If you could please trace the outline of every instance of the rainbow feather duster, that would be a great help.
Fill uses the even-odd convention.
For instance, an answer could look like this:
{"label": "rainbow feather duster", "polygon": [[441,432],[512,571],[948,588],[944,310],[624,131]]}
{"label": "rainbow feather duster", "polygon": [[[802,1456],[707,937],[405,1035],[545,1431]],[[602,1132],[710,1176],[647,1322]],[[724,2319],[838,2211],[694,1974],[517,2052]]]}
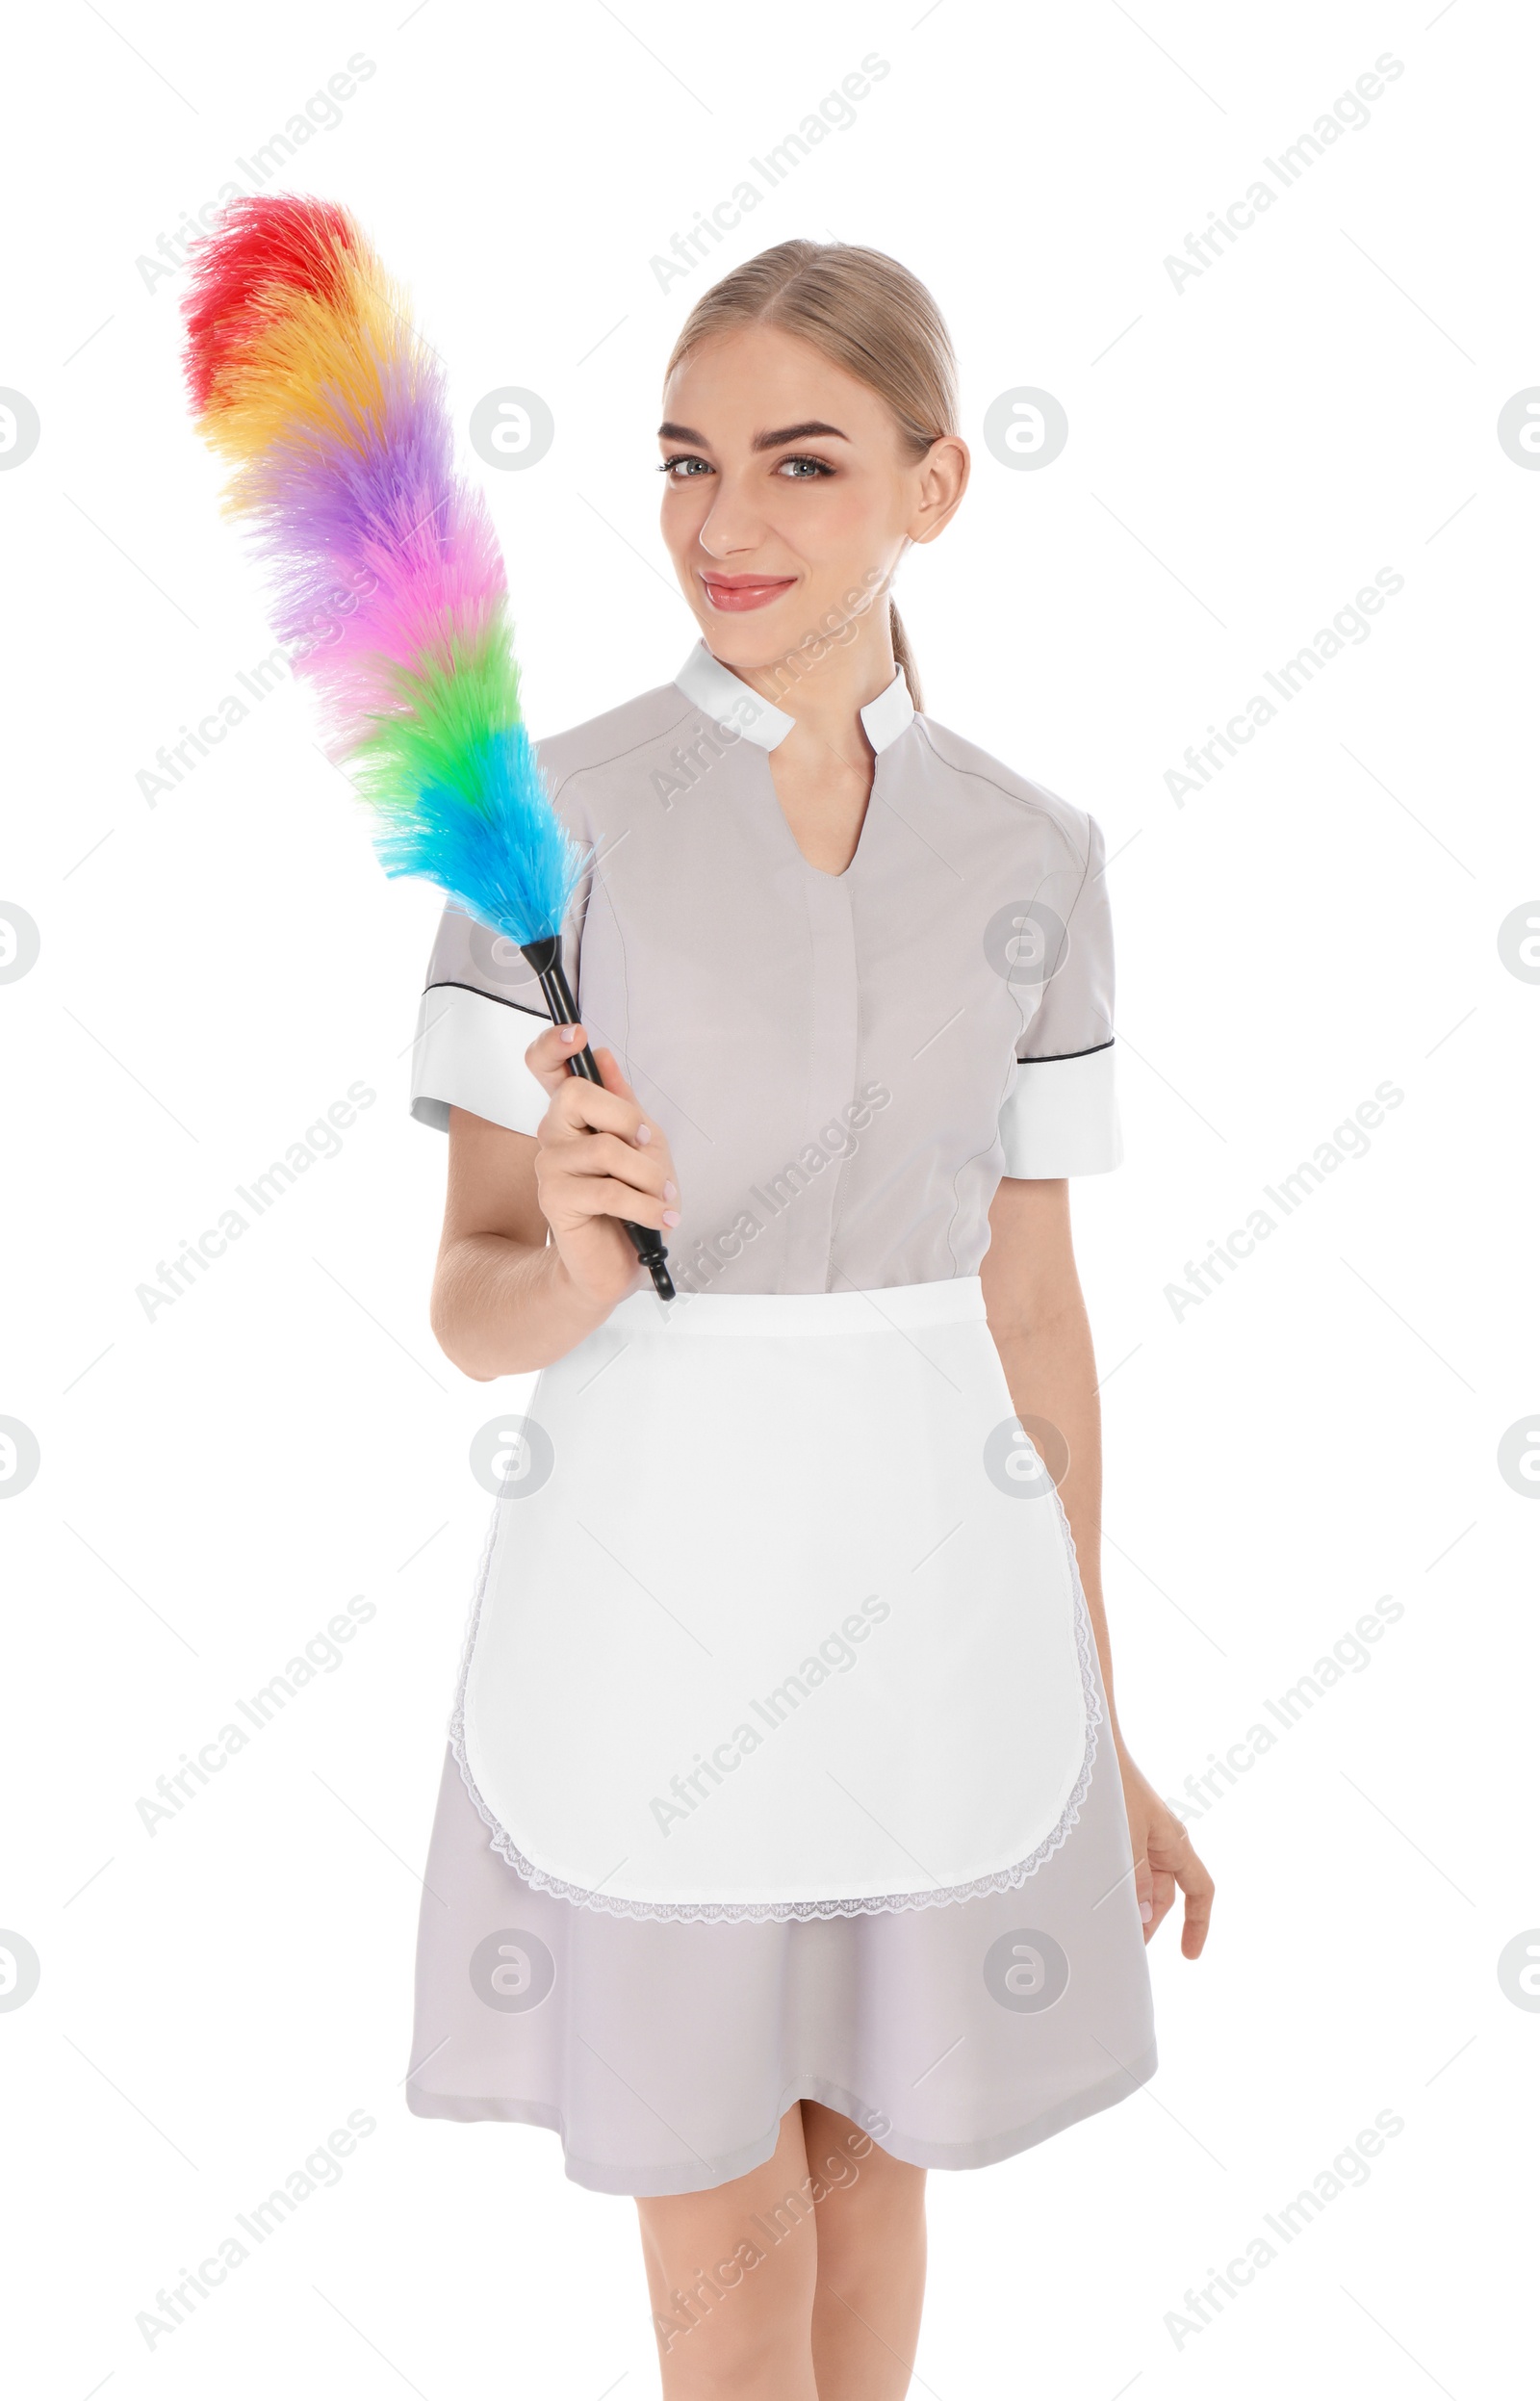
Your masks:
{"label": "rainbow feather duster", "polygon": [[[587,860],[556,818],[523,721],[503,561],[483,495],[456,475],[443,371],[351,215],[331,203],[278,194],[234,201],[195,251],[185,307],[187,378],[200,432],[233,469],[224,507],[248,527],[273,585],[273,628],[321,701],[329,756],[347,768],[375,814],[375,847],[388,874],[427,878],[472,916],[515,942],[539,976],[553,1021],[576,1022],[578,1011],[560,962],[560,932]],[[660,1297],[673,1297],[663,1244],[654,1229],[625,1226]],[[568,1062],[573,1072],[603,1081],[588,1047]]]}
{"label": "rainbow feather duster", "polygon": [[377,819],[375,845],[387,873],[431,879],[461,906],[525,948],[558,936],[585,861],[552,809],[523,720],[503,561],[482,493],[456,475],[443,367],[412,326],[405,302],[347,211],[311,198],[276,196],[234,201],[194,255],[186,313],[188,380],[200,432],[233,469],[224,506],[248,526],[273,586],[273,628],[321,701],[329,755],[349,768]]}

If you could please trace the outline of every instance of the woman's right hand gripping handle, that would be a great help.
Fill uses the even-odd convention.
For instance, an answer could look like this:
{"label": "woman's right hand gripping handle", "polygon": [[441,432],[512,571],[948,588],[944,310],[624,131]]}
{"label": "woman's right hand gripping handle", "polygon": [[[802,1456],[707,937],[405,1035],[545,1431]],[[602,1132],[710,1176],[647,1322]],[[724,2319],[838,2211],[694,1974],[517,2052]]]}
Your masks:
{"label": "woman's right hand gripping handle", "polygon": [[550,1025],[528,1047],[525,1058],[551,1097],[551,1106],[537,1132],[536,1178],[539,1200],[559,1263],[577,1300],[603,1315],[634,1290],[649,1288],[649,1278],[622,1224],[624,1219],[666,1233],[680,1223],[678,1188],[666,1135],[647,1118],[610,1049],[596,1046],[593,1054],[603,1081],[601,1086],[569,1071],[566,1062],[582,1048],[587,1037],[580,1025]]}

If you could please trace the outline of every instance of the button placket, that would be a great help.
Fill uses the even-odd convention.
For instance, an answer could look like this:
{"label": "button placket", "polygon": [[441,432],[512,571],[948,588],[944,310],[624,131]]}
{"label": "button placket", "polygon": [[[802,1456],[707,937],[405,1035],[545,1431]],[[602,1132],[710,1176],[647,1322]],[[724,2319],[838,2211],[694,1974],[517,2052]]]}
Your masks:
{"label": "button placket", "polygon": [[[811,956],[809,1029],[808,1092],[813,1116],[806,1138],[823,1150],[822,1128],[846,1122],[843,1115],[854,1096],[859,1047],[859,998],[854,920],[849,882],[808,869],[806,878]],[[798,1195],[791,1244],[791,1262],[799,1289],[828,1290],[831,1286],[834,1227],[843,1158],[836,1153],[809,1176],[809,1184]]]}

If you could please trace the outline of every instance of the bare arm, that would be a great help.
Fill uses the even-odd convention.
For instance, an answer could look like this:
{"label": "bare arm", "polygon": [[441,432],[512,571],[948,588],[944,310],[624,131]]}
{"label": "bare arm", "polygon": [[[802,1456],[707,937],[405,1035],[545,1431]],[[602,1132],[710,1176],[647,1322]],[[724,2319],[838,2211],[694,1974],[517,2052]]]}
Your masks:
{"label": "bare arm", "polygon": [[1047,1421],[1063,1434],[1070,1459],[1058,1487],[1075,1542],[1081,1579],[1099,1656],[1111,1734],[1121,1772],[1147,1940],[1182,1887],[1186,1901],[1182,1949],[1187,1957],[1197,1957],[1206,1936],[1214,1887],[1183,1826],[1144,1778],[1126,1748],[1116,1709],[1111,1651],[1100,1575],[1101,1494],[1100,1411],[1092,1343],[1072,1249],[1067,1180],[1006,1178],[1000,1184],[990,1213],[991,1241],[980,1270],[990,1329],[1001,1356],[1012,1402],[1019,1415]]}
{"label": "bare arm", "polygon": [[1074,1536],[1080,1574],[1094,1633],[1115,1741],[1118,1736],[1110,1646],[1100,1577],[1101,1448],[1100,1413],[1091,1335],[1072,1252],[1067,1180],[1007,1179],[999,1187],[990,1215],[991,1240],[980,1272],[989,1321],[1016,1412],[1046,1421],[1058,1429],[1068,1448],[1069,1463],[1058,1487]]}
{"label": "bare arm", "polygon": [[586,1040],[582,1028],[547,1027],[525,1054],[552,1099],[536,1137],[504,1128],[455,1106],[450,1109],[449,1188],[431,1303],[432,1329],[446,1355],[467,1375],[480,1381],[543,1367],[574,1348],[629,1292],[646,1287],[646,1278],[619,1220],[668,1229],[680,1220],[667,1138],[647,1120],[609,1049],[595,1050],[603,1087],[567,1073],[564,1060]]}

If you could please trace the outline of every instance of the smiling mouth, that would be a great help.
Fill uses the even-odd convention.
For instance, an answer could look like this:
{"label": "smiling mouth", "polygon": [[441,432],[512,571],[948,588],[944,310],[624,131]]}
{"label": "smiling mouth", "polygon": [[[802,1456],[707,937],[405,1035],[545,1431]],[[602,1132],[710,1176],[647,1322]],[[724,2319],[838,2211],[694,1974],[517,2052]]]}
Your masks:
{"label": "smiling mouth", "polygon": [[729,613],[737,613],[761,607],[775,601],[794,585],[796,579],[754,576],[723,577],[702,574],[700,581],[712,608]]}

